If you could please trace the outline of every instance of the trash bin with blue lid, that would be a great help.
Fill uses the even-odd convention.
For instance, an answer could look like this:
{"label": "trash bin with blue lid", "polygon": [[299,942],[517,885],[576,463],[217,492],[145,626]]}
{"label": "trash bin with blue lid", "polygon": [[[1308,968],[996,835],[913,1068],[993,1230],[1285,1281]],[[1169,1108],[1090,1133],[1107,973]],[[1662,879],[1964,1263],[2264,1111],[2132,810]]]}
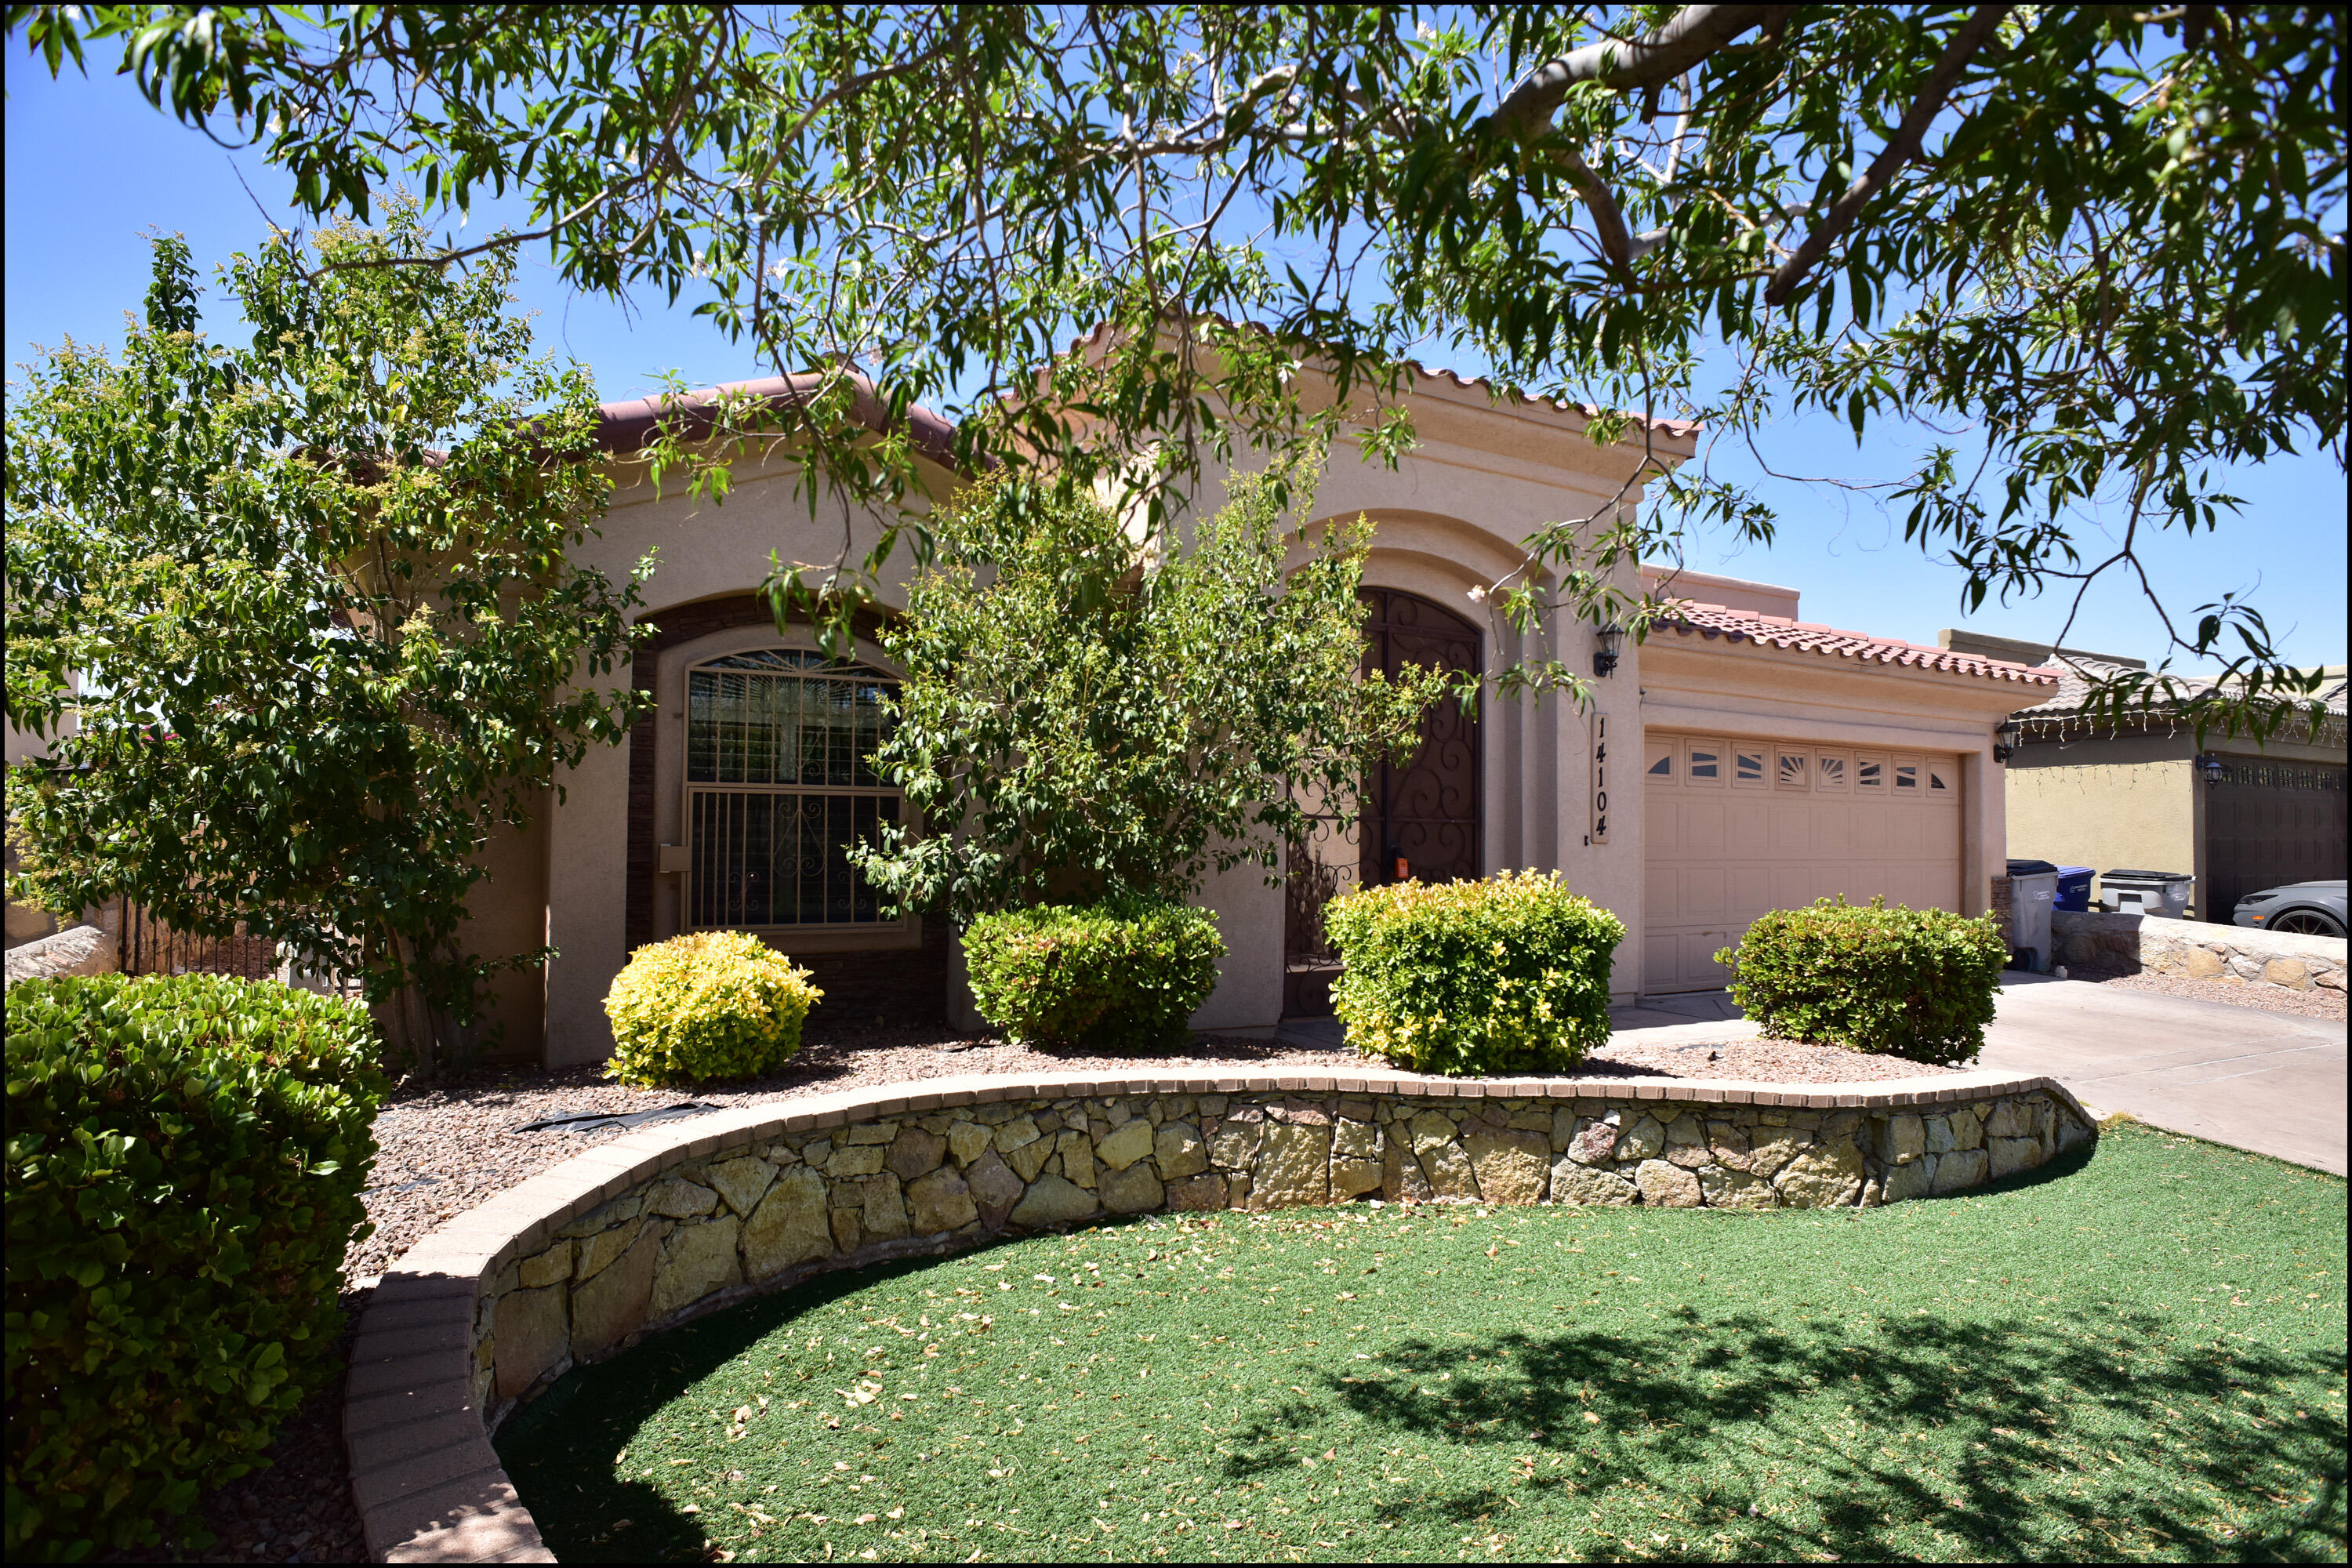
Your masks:
{"label": "trash bin with blue lid", "polygon": [[2012,951],[2011,968],[2040,973],[2049,973],[2053,960],[2051,915],[2054,906],[2060,868],[2046,860],[2010,859],[2006,868],[2011,887],[2010,944]]}
{"label": "trash bin with blue lid", "polygon": [[2090,897],[2095,870],[2091,867],[2060,866],[2057,869],[2059,878],[2053,909],[2059,911],[2073,912],[2087,912],[2090,908]]}

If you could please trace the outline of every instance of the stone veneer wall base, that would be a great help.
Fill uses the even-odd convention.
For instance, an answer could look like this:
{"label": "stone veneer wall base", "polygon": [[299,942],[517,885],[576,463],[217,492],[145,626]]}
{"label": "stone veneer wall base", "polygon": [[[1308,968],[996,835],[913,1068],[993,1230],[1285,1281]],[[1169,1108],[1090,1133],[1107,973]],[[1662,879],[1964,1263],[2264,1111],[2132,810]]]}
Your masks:
{"label": "stone veneer wall base", "polygon": [[351,1352],[343,1429],[371,1558],[389,1562],[553,1561],[488,1440],[504,1416],[573,1366],[617,1353],[649,1334],[826,1271],[964,1249],[1004,1237],[1149,1213],[1279,1209],[1377,1196],[1391,1201],[1751,1208],[1863,1206],[1966,1190],[2042,1163],[2097,1134],[2082,1105],[2054,1079],[1980,1072],[1826,1088],[1644,1079],[1448,1080],[1370,1069],[1358,1074],[948,1079],[740,1108],[625,1135],[509,1189],[427,1237],[382,1277]]}
{"label": "stone veneer wall base", "polygon": [[2347,939],[2268,931],[2261,929],[2110,911],[2053,911],[2053,940],[2057,963],[2154,973],[2231,984],[2267,985],[2301,992],[2321,990],[2346,993]]}

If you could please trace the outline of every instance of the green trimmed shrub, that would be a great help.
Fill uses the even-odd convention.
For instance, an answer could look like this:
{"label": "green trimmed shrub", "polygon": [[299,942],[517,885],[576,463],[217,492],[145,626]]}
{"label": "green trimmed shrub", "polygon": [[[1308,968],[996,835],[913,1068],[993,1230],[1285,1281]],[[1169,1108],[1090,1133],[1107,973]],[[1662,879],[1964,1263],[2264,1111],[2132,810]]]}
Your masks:
{"label": "green trimmed shrub", "polygon": [[982,1016],[1010,1040],[1062,1047],[1083,1045],[1122,1053],[1180,1047],[1187,1039],[1187,1020],[1213,990],[1224,946],[1207,911],[1171,904],[1115,900],[1090,906],[1037,906],[981,916],[969,926],[963,941],[973,998]]}
{"label": "green trimmed shrub", "polygon": [[156,1516],[185,1512],[204,1491],[257,1468],[281,1421],[333,1373],[341,1273],[349,1243],[369,1233],[360,1195],[375,1152],[371,1124],[385,1090],[365,1009],[274,984],[205,976],[137,979],[111,976],[23,981],[6,992],[5,1351],[7,1441],[5,1543],[7,1555],[68,1560],[157,1541]]}
{"label": "green trimmed shrub", "polygon": [[604,1005],[617,1043],[606,1076],[633,1084],[754,1077],[778,1068],[800,1048],[806,1016],[824,993],[808,984],[810,973],[751,934],[732,931],[707,931],[683,935],[637,948],[609,990]]}
{"label": "green trimmed shrub", "polygon": [[1750,925],[1737,945],[1715,955],[1733,971],[1731,996],[1746,1016],[1771,1036],[1947,1066],[1975,1060],[1995,1007],[2000,975],[2010,955],[2005,939],[1993,917],[1965,918],[1945,910],[1887,907],[1882,896],[1867,906],[1852,905],[1839,895],[1801,909],[1769,912]]}
{"label": "green trimmed shrub", "polygon": [[1331,989],[1334,1009],[1360,1052],[1414,1071],[1460,1076],[1573,1069],[1591,1048],[1607,1040],[1610,974],[1624,927],[1613,914],[1570,892],[1558,874],[1529,871],[1480,880],[1426,885],[1416,881],[1359,890],[1331,901],[1324,910],[1325,928],[1346,969]]}

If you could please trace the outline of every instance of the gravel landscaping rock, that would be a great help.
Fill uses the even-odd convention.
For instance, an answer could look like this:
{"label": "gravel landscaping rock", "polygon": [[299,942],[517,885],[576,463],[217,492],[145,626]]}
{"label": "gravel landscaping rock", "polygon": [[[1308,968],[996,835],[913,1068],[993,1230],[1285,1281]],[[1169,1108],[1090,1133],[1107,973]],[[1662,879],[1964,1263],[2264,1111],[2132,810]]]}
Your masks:
{"label": "gravel landscaping rock", "polygon": [[2145,971],[2129,973],[2070,967],[2069,979],[2270,1012],[2343,1022],[2347,1020],[2347,999],[2344,992],[2322,988],[2300,991],[2270,984],[2249,984],[2234,980],[2190,978],[2185,975]]}
{"label": "gravel landscaping rock", "polygon": [[270,1464],[200,1499],[193,1520],[216,1539],[208,1548],[174,1550],[165,1547],[110,1554],[96,1561],[125,1563],[354,1563],[366,1561],[364,1542],[340,1433],[344,1400],[341,1364],[367,1300],[366,1289],[344,1291],[341,1300],[346,1327],[336,1352],[337,1372],[285,1423],[269,1450]]}

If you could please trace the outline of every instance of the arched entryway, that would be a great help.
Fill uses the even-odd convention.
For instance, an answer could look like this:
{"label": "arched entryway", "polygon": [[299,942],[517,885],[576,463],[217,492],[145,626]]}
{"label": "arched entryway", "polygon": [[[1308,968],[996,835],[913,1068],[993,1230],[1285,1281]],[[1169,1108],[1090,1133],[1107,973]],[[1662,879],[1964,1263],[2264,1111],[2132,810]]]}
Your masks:
{"label": "arched entryway", "polygon": [[[1315,1016],[1330,1013],[1329,988],[1340,967],[1324,935],[1320,911],[1327,901],[1356,888],[1413,878],[1429,882],[1476,878],[1483,865],[1482,777],[1477,721],[1450,700],[1424,715],[1417,751],[1401,765],[1383,762],[1367,769],[1360,820],[1342,834],[1334,816],[1315,816],[1307,842],[1290,848],[1286,886],[1285,1016]],[[1409,664],[1469,672],[1482,669],[1480,633],[1472,622],[1417,595],[1366,588],[1361,595],[1368,607],[1366,668],[1393,675]]]}

